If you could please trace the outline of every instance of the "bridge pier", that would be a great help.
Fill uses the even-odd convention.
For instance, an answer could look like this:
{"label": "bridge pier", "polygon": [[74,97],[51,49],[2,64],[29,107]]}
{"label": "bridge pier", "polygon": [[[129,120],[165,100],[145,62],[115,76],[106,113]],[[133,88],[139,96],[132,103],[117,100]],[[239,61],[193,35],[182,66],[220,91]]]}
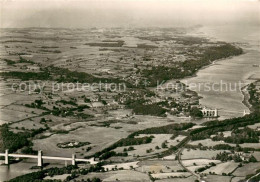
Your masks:
{"label": "bridge pier", "polygon": [[74,154],[72,154],[72,165],[76,165],[76,155]]}
{"label": "bridge pier", "polygon": [[36,166],[42,167],[43,163],[42,156],[42,151],[40,151],[42,150],[38,151],[38,165]]}
{"label": "bridge pier", "polygon": [[5,164],[8,165],[9,163],[8,153],[8,149],[6,149],[5,152]]}

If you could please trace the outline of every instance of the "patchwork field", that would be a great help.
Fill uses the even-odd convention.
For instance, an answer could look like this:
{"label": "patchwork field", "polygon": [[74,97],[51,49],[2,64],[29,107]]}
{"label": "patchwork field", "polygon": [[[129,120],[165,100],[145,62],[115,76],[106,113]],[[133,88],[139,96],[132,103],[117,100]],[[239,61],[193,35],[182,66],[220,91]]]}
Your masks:
{"label": "patchwork field", "polygon": [[[151,143],[139,145],[135,145],[131,146],[134,147],[134,150],[128,151],[128,155],[135,156],[145,156],[163,152],[163,151],[167,150],[167,148],[171,146],[175,146],[186,137],[184,136],[177,136],[176,138],[172,139],[171,140],[172,135],[168,134],[156,134],[151,135],[140,135],[137,137],[154,136]],[[124,148],[127,148],[125,147],[119,147],[114,150],[114,151],[119,152],[123,152]],[[167,147],[163,148],[162,145],[166,140],[167,142]],[[149,149],[149,153],[148,151]]]}
{"label": "patchwork field", "polygon": [[173,161],[159,160],[147,160],[143,161],[140,161],[138,164],[139,167],[135,169],[141,172],[149,173],[147,172],[156,173],[164,172],[162,173],[176,172],[182,170],[184,170],[183,169],[177,161]]}
{"label": "patchwork field", "polygon": [[[94,153],[103,149],[111,145],[115,142],[122,138],[126,137],[129,134],[125,132],[124,131],[112,128],[98,127],[85,126],[84,128],[80,128],[74,131],[69,132],[69,134],[56,134],[44,139],[38,139],[33,141],[34,145],[34,149],[37,150],[42,149],[43,153],[47,155],[51,155],[55,156],[59,155],[66,156],[70,156],[73,154],[71,153],[76,153],[83,158],[85,154],[89,155],[94,154]],[[73,140],[81,142],[89,142],[92,144],[88,145],[92,147],[92,149],[88,152],[86,152],[85,147],[69,149],[62,149],[57,147],[57,144],[60,143],[67,142],[71,142],[69,141]],[[106,135],[102,137],[98,134],[106,132]]]}

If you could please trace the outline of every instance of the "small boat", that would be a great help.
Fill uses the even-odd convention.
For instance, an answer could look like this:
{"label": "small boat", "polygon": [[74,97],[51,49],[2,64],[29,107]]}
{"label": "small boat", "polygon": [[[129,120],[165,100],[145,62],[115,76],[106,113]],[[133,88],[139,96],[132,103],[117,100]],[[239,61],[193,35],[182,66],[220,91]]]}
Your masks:
{"label": "small boat", "polygon": [[256,64],[253,64],[253,67],[260,67],[260,65]]}

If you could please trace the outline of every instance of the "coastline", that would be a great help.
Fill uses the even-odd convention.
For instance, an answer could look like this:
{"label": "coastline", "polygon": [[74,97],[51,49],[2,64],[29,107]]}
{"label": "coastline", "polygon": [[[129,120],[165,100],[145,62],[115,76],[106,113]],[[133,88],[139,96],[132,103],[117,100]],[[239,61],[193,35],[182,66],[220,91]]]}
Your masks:
{"label": "coastline", "polygon": [[[245,86],[241,88],[241,92],[243,95],[244,96],[243,99],[242,103],[250,110],[250,113],[254,111],[254,109],[250,102],[249,103],[250,96],[248,90],[248,88],[251,83],[249,84],[248,84]],[[253,84],[259,82],[260,80],[260,79],[258,79],[252,82]]]}
{"label": "coastline", "polygon": [[248,94],[248,90],[249,84],[245,85],[245,86],[241,88],[241,93],[243,94],[243,98],[242,102],[250,111],[251,113],[252,111],[252,106],[249,101],[250,97],[249,92]]}
{"label": "coastline", "polygon": [[[247,110],[247,107],[250,113],[254,111],[253,110],[252,106],[249,101],[250,97],[250,96],[247,89],[250,84],[250,83],[242,87],[239,91],[242,95],[243,98],[239,99],[241,103],[245,106],[245,110]],[[180,80],[183,83],[187,83],[185,82],[187,78],[191,78],[196,79],[197,75],[198,77],[198,72],[207,68],[214,65],[218,65],[216,64],[220,61],[224,61],[222,63],[230,60],[227,59],[230,59],[243,55],[250,53],[248,51],[243,49],[243,53],[237,56],[231,56],[223,59],[219,59],[214,61],[210,64],[205,66],[198,70],[197,71],[194,75],[190,76]],[[198,95],[201,97],[203,97],[203,95]],[[249,78],[245,79],[248,80],[248,79]]]}
{"label": "coastline", "polygon": [[[238,57],[242,55],[249,53],[247,52],[242,48],[240,47],[242,50],[243,51],[242,54],[230,56],[225,58],[217,59],[213,61],[209,64],[202,67],[196,71],[193,75],[189,76],[188,76],[184,78],[179,79],[182,83],[182,80],[189,79],[187,78],[192,78],[196,77],[198,72],[207,68],[214,65],[218,62],[222,61],[236,57]],[[179,80],[177,79],[171,79],[174,80]]]}
{"label": "coastline", "polygon": [[[202,67],[193,74],[194,75],[188,76],[179,80],[181,83],[185,84],[184,82],[185,80],[190,78],[194,78],[198,76],[197,73],[200,71],[212,66],[216,65],[217,62],[224,61],[228,59],[229,59],[240,56],[248,53],[244,51],[244,49],[242,49],[243,51],[243,53],[239,55],[235,56],[230,56],[225,58],[219,59],[212,61],[212,63],[208,65],[206,65]],[[248,101],[249,97],[249,95],[245,95],[247,94],[243,92],[243,89],[249,85],[245,85],[247,86],[242,87],[241,92],[243,94],[243,98],[242,102],[245,106],[249,108],[250,112],[251,110],[251,105]],[[195,91],[199,99],[204,98],[198,94],[199,93]],[[177,79],[172,79],[165,82],[167,83],[173,80],[177,81]]]}

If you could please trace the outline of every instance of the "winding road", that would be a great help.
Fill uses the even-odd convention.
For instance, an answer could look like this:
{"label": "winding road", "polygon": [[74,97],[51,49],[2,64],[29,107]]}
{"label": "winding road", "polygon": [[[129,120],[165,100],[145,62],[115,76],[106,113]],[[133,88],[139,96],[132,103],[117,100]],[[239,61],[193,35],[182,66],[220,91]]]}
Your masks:
{"label": "winding road", "polygon": [[206,182],[206,181],[205,179],[201,180],[201,176],[198,174],[190,170],[185,166],[184,165],[182,162],[181,157],[181,155],[184,149],[185,149],[185,146],[190,140],[189,136],[186,142],[182,144],[181,149],[180,147],[176,153],[178,160],[179,163],[182,167],[184,169],[188,172],[192,174],[194,176],[200,181],[202,181]]}

